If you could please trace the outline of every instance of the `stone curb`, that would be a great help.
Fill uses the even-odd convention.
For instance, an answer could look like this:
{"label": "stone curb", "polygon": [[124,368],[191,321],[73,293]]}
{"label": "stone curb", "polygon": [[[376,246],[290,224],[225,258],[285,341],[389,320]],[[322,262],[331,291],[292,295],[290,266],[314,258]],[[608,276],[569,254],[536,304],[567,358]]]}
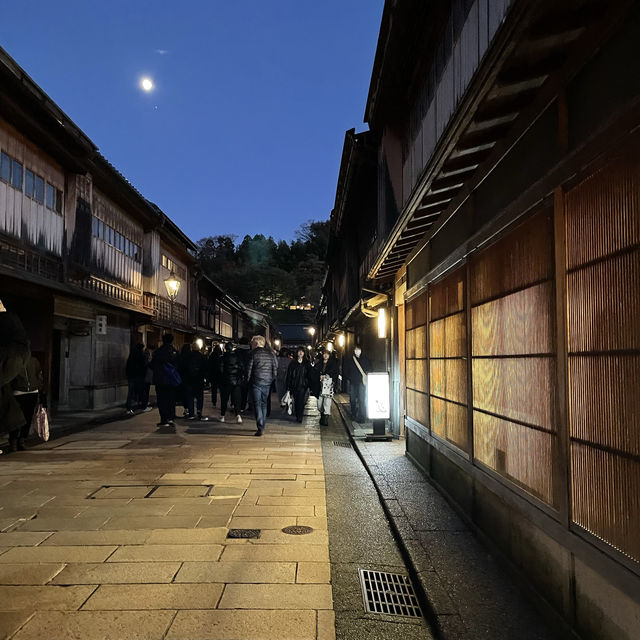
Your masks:
{"label": "stone curb", "polygon": [[399,512],[396,494],[384,477],[377,472],[377,466],[361,448],[349,428],[351,422],[340,402],[335,404],[351,443],[373,482],[401,553],[405,561],[423,611],[437,638],[441,640],[460,640],[466,637],[466,629],[455,605],[421,545],[416,538],[408,518]]}

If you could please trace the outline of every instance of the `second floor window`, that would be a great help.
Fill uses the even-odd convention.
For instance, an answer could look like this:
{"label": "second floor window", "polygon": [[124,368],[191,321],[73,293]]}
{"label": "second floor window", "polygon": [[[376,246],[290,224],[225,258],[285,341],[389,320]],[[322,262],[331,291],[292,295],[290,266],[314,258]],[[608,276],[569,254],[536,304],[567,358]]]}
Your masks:
{"label": "second floor window", "polygon": [[40,204],[44,204],[45,181],[42,177],[34,173],[30,169],[26,169],[25,174],[25,195],[33,199]]}
{"label": "second floor window", "polygon": [[11,157],[3,151],[0,155],[0,179],[9,184],[16,189],[22,191],[23,179],[23,165],[19,162]]}
{"label": "second floor window", "polygon": [[62,192],[51,184],[47,182],[46,184],[45,197],[45,203],[47,208],[59,214],[63,213],[62,212]]}

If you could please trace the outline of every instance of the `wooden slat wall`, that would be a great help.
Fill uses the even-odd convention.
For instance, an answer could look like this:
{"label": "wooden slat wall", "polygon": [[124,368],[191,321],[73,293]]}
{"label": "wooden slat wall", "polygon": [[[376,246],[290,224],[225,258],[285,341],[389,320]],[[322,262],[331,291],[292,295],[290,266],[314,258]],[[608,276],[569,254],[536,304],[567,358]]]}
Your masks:
{"label": "wooden slat wall", "polygon": [[574,522],[635,560],[640,559],[640,154],[634,151],[619,157],[566,193],[565,204],[567,251],[567,319],[569,362],[569,421],[571,445],[572,516]]}
{"label": "wooden slat wall", "polygon": [[466,354],[467,350],[465,297],[465,280],[464,269],[460,269],[429,288],[429,344],[430,366],[430,409],[431,429],[433,433],[459,447],[465,452],[469,452],[469,440],[467,426],[468,399]]}
{"label": "wooden slat wall", "polygon": [[46,156],[38,151],[27,140],[8,124],[0,121],[0,149],[23,165],[23,183],[21,191],[0,181],[0,231],[20,239],[29,244],[58,256],[62,255],[63,228],[64,224],[63,216],[49,209],[45,206],[26,196],[24,192],[25,170],[30,170],[61,191],[64,191],[64,174],[56,164]]}
{"label": "wooden slat wall", "polygon": [[554,292],[553,223],[551,211],[543,210],[499,241],[473,258],[470,265],[470,290],[472,305],[472,355],[474,455],[476,459],[549,504],[553,504],[553,452],[556,436],[556,370],[553,322],[555,317]]}
{"label": "wooden slat wall", "polygon": [[[416,123],[406,133],[407,139],[405,146],[408,151],[403,164],[403,184],[402,203],[406,203],[422,172],[429,161],[458,104],[461,99],[513,0],[475,0],[472,4],[451,49],[442,53],[446,60],[437,80],[436,86],[428,86],[435,74],[427,73],[425,77],[425,87],[416,104],[412,107],[411,121]],[[454,33],[453,17],[452,17],[446,29]],[[421,114],[425,104],[429,106]],[[460,5],[467,4],[457,0]]]}

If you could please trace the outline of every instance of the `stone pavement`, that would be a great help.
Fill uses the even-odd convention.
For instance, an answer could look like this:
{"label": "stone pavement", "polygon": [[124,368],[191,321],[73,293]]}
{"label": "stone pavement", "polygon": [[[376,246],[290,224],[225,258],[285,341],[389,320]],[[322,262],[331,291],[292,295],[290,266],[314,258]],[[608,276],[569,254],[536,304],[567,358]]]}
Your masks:
{"label": "stone pavement", "polygon": [[350,423],[348,396],[340,396],[338,406],[341,419],[374,482],[412,575],[425,597],[437,630],[444,640],[548,640],[571,636],[564,628],[554,630],[533,606],[528,596],[480,542],[442,495],[406,456],[404,439],[387,442],[365,442],[364,435],[371,432],[371,424]]}
{"label": "stone pavement", "polygon": [[[263,438],[255,438],[253,420],[244,424],[182,423],[176,435],[156,433],[156,411],[58,438],[27,451],[0,457],[0,637],[14,640],[49,639],[175,640],[200,639],[329,639],[335,638],[322,451],[317,421],[302,426],[273,420]],[[228,539],[229,528],[262,530],[258,539]],[[312,526],[312,534],[288,535],[281,530],[290,525]]]}

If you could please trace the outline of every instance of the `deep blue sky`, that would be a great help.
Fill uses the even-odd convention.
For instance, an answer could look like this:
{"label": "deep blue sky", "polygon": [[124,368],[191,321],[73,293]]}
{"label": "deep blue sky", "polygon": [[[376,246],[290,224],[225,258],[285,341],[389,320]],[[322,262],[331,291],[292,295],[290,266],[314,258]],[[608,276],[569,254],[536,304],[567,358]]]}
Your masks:
{"label": "deep blue sky", "polygon": [[[61,0],[33,0],[29,2],[3,2],[0,23],[0,44],[98,146],[101,152],[148,198],[157,203],[194,241],[206,235],[259,233],[289,240],[302,221],[328,218],[333,202],[345,129],[365,129],[362,121],[384,0]],[[148,95],[137,85],[143,74],[152,77],[157,88]]]}

